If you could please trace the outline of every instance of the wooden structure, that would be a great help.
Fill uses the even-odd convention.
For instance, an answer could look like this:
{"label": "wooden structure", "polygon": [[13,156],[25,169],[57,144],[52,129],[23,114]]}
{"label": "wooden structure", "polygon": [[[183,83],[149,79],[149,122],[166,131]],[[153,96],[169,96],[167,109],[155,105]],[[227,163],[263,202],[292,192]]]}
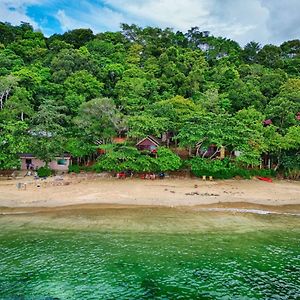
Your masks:
{"label": "wooden structure", "polygon": [[137,149],[141,151],[148,151],[152,153],[155,153],[160,145],[160,141],[152,136],[148,135],[150,136],[148,136],[141,140],[136,144]]}

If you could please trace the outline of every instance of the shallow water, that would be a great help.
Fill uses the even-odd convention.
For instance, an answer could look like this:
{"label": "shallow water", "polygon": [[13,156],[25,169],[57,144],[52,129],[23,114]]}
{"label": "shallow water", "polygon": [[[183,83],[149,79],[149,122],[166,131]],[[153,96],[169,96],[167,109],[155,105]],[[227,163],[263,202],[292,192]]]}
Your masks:
{"label": "shallow water", "polygon": [[158,299],[300,299],[300,220],[299,216],[273,215],[263,215],[223,212],[206,212],[189,209],[175,209],[93,209],[22,215],[9,215],[0,217],[0,299]]}

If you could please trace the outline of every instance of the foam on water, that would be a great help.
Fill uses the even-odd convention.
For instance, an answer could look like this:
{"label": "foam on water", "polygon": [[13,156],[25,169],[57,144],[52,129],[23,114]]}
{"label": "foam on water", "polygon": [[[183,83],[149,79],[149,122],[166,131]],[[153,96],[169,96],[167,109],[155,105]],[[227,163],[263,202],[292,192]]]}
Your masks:
{"label": "foam on water", "polygon": [[300,213],[299,213],[279,212],[266,210],[255,209],[251,209],[233,208],[205,208],[199,210],[206,211],[225,212],[245,213],[257,214],[262,215],[266,215],[270,214],[279,215],[296,216],[300,216]]}

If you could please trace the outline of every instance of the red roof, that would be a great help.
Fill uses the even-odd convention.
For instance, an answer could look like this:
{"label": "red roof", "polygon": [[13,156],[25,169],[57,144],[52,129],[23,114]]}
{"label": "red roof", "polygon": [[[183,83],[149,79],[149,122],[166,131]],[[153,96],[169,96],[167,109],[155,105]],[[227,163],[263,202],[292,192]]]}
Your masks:
{"label": "red roof", "polygon": [[157,145],[155,146],[159,146],[160,144],[160,143],[157,139],[152,136],[151,137],[150,135],[146,137],[138,142],[136,145],[137,146],[141,144],[145,141],[147,140],[148,141],[152,144]]}
{"label": "red roof", "polygon": [[272,120],[270,119],[266,119],[268,120],[264,120],[263,123],[265,125],[271,125],[272,124]]}

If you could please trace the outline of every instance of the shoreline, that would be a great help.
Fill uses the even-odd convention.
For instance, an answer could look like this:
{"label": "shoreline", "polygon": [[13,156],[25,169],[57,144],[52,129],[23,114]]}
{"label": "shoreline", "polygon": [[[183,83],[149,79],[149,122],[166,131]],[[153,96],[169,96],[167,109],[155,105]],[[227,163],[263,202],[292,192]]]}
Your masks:
{"label": "shoreline", "polygon": [[215,203],[207,205],[183,206],[176,206],[170,207],[171,206],[136,205],[105,204],[92,204],[88,203],[84,204],[49,207],[0,207],[0,216],[28,215],[60,213],[67,212],[69,213],[84,212],[111,210],[125,210],[156,209],[165,210],[171,209],[175,210],[199,212],[218,212],[222,213],[245,214],[278,215],[287,215],[300,216],[300,204],[286,205],[280,205],[276,206],[270,205],[262,205],[246,202],[225,202],[221,203]]}
{"label": "shoreline", "polygon": [[[54,177],[41,181],[36,181],[32,178],[25,178],[0,181],[0,213],[8,210],[13,211],[29,210],[34,211],[40,210],[44,211],[51,210],[102,208],[146,207],[193,208],[215,208],[256,209],[263,210],[300,212],[300,182],[292,181],[275,181],[271,183],[260,181],[256,179],[248,180],[225,180],[207,181],[191,178],[169,178],[162,180],[153,180],[131,179],[121,180],[113,178],[104,178],[83,174],[78,176],[68,175],[62,177]],[[18,190],[16,185],[21,182],[26,184],[26,190]]]}

